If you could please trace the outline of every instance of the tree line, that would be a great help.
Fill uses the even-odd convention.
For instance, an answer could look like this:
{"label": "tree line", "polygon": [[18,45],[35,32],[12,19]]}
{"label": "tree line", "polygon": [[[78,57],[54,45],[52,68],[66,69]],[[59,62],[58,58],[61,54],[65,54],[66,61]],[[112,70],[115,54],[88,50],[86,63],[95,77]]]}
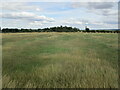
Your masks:
{"label": "tree line", "polygon": [[74,27],[61,26],[57,26],[59,27],[54,27],[39,29],[26,29],[20,28],[22,29],[12,28],[6,28],[0,29],[0,32],[5,33],[12,33],[25,32],[81,32],[94,33],[119,33],[120,31],[118,30],[113,30],[115,31],[111,30],[90,30],[89,28],[85,28],[85,30],[81,30],[75,27],[73,28]]}

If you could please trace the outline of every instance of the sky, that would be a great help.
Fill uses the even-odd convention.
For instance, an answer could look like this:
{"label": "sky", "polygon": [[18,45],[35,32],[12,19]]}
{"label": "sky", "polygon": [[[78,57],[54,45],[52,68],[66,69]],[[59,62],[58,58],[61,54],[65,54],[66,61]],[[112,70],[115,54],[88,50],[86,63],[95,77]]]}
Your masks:
{"label": "sky", "polygon": [[49,1],[44,2],[40,2],[36,1],[32,2],[27,1],[23,2],[10,1],[4,0],[4,1],[0,7],[2,11],[0,14],[0,23],[2,26],[2,28],[42,28],[58,26],[67,26],[76,27],[80,29],[84,29],[86,25],[87,26],[91,29],[117,29],[118,27],[118,2],[104,2],[99,0],[98,2],[93,2],[95,1],[89,2],[80,2],[76,1],[72,2],[47,2]]}

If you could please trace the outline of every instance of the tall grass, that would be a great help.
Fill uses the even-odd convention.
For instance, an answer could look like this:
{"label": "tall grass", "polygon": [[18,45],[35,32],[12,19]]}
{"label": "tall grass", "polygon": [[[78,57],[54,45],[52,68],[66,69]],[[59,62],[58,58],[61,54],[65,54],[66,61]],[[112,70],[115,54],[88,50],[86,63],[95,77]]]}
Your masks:
{"label": "tall grass", "polygon": [[118,71],[117,73],[118,67],[117,62],[118,58],[117,54],[118,46],[117,39],[118,35],[116,34],[100,34],[94,33],[96,34],[88,33],[28,33],[30,34],[24,33],[26,34],[3,34],[3,50],[2,48],[3,54],[3,84],[3,88],[7,88],[5,87],[12,88],[113,88],[117,88],[118,86]]}

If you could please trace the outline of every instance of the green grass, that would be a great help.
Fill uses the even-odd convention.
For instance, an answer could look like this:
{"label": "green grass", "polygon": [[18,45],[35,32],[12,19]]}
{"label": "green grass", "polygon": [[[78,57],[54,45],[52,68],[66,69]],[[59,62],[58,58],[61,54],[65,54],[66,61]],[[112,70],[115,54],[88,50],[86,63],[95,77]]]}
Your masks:
{"label": "green grass", "polygon": [[105,34],[99,33],[47,33],[19,33],[15,34],[3,34],[2,37],[2,41],[3,47],[2,45],[3,71],[3,75],[2,82],[3,88],[7,88],[5,87],[12,88],[108,88],[112,87],[113,88],[117,88],[118,86],[118,67],[117,63],[118,57],[117,50],[118,52],[118,36],[119,35],[110,33],[111,34],[103,33]]}

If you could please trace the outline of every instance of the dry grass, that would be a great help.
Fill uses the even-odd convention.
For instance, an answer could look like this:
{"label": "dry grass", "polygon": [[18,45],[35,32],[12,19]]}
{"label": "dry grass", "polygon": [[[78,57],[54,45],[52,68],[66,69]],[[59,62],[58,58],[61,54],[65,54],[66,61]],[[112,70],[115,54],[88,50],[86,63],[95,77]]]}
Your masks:
{"label": "dry grass", "polygon": [[22,34],[3,34],[3,84],[2,84],[5,89],[5,87],[12,88],[65,88],[108,88],[113,87],[111,88],[116,88],[118,87],[118,83],[117,60],[118,59],[117,52],[118,49],[117,44],[117,34],[103,34],[97,33],[99,34],[85,33],[26,33]]}

